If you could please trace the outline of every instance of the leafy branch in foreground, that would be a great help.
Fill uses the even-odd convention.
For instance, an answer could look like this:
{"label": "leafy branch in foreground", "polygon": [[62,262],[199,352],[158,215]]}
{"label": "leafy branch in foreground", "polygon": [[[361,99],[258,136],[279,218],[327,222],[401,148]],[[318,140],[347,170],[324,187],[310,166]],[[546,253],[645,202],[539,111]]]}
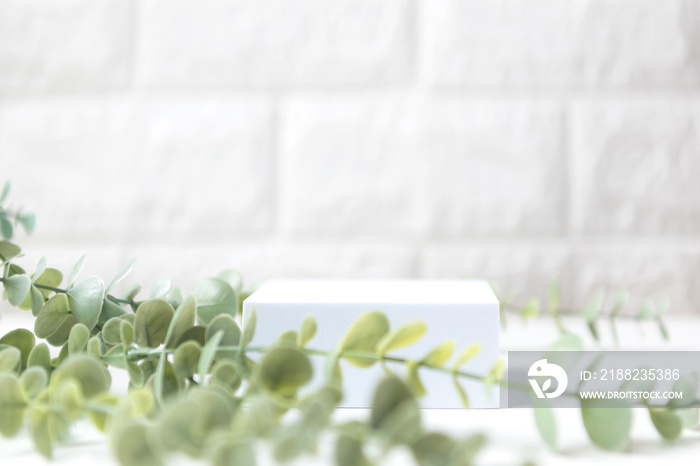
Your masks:
{"label": "leafy branch in foreground", "polygon": [[[243,293],[241,275],[229,270],[200,282],[188,296],[165,279],[154,283],[147,298],[139,299],[140,285],[132,286],[119,298],[111,290],[133,269],[133,260],[107,285],[98,277],[76,282],[85,260],[83,256],[64,279],[62,272],[49,266],[43,257],[31,275],[16,263],[22,253],[17,245],[0,240],[1,279],[5,297],[13,305],[32,312],[36,318],[33,332],[18,328],[0,338],[0,435],[13,436],[27,423],[36,447],[44,456],[50,456],[56,444],[67,437],[70,425],[85,416],[108,435],[116,457],[124,466],[164,464],[170,453],[181,452],[219,465],[255,463],[254,443],[270,444],[276,460],[281,462],[316,452],[319,437],[328,435],[335,440],[335,460],[341,466],[377,464],[394,445],[407,447],[420,465],[468,465],[486,441],[481,434],[458,438],[426,430],[421,422],[417,398],[426,392],[419,374],[425,370],[449,373],[466,406],[469,399],[459,380],[465,378],[502,384],[503,362],[499,362],[486,374],[470,373],[462,369],[479,351],[478,342],[472,342],[453,358],[455,342],[445,342],[416,362],[391,353],[418,340],[426,330],[421,322],[412,322],[392,331],[385,315],[377,311],[367,312],[350,328],[336,349],[308,348],[318,328],[310,315],[298,330],[290,330],[265,346],[251,347],[255,326],[254,312],[242,330],[236,322]],[[364,368],[380,363],[388,373],[376,388],[369,420],[337,424],[331,416],[343,395],[340,360]],[[583,419],[593,443],[603,448],[621,448],[626,442],[609,443],[608,438],[630,438],[626,411],[612,418],[595,406],[582,406]],[[308,393],[312,373],[310,354],[327,357],[326,385]],[[118,397],[111,392],[111,369],[125,370],[130,378],[129,394]],[[547,433],[557,432],[551,412],[536,410],[537,425],[549,445],[557,445]],[[670,434],[668,425],[676,426],[676,413],[652,412],[662,434]],[[581,343],[565,333],[552,349],[567,349]],[[404,379],[394,375],[388,364],[405,366]],[[48,344],[61,349],[53,359]]]}
{"label": "leafy branch in foreground", "polygon": [[[566,335],[571,333],[564,325],[561,316],[583,317],[594,340],[599,341],[599,327],[602,321],[607,320],[610,327],[615,344],[619,346],[619,341],[616,322],[620,320],[634,320],[638,322],[653,321],[657,323],[660,333],[665,340],[669,340],[669,334],[666,326],[663,317],[670,307],[670,302],[667,298],[657,302],[653,300],[646,300],[633,315],[625,313],[629,299],[629,294],[626,290],[617,293],[612,303],[605,312],[606,294],[605,289],[598,289],[586,303],[584,307],[579,309],[564,309],[560,308],[561,296],[561,287],[558,279],[554,278],[550,283],[548,291],[548,307],[545,314],[551,317],[562,335]],[[505,323],[506,314],[519,315],[527,321],[536,318],[545,312],[538,298],[533,297],[527,300],[524,305],[511,302],[511,298],[498,296],[501,308],[501,321]],[[498,288],[494,286],[494,290]]]}

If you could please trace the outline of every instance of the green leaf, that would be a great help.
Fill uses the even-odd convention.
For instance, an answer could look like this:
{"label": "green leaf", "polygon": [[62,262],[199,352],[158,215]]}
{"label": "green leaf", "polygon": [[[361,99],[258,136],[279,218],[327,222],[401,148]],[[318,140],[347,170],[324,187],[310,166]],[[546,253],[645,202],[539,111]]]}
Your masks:
{"label": "green leaf", "polygon": [[298,349],[286,347],[277,347],[267,352],[264,356],[258,368],[259,370],[258,377],[261,384],[267,390],[283,397],[290,397],[294,396],[299,388],[309,382],[312,377],[312,367],[308,357]]}
{"label": "green leaf", "polygon": [[224,336],[224,330],[220,330],[210,337],[202,349],[198,364],[198,372],[202,380],[208,373],[212,363],[214,360],[220,343]]}
{"label": "green leaf", "polygon": [[[62,272],[60,270],[53,268],[49,267],[44,270],[40,276],[36,277],[36,275],[34,276],[33,283],[36,285],[40,285],[47,286],[55,288],[60,286],[62,282],[63,276]],[[45,289],[40,290],[44,299],[47,299],[53,291]]]}
{"label": "green leaf", "polygon": [[129,301],[133,301],[138,294],[141,290],[141,285],[137,283],[128,287],[123,296],[123,299]]}
{"label": "green leaf", "polygon": [[9,219],[5,215],[0,213],[0,233],[4,239],[8,240],[12,238],[13,234],[13,226]]}
{"label": "green leaf", "polygon": [[70,289],[67,294],[71,311],[77,322],[83,324],[91,331],[98,322],[102,307],[105,294],[104,289],[104,285],[101,279],[97,277],[93,277]]}
{"label": "green leaf", "polygon": [[90,332],[87,327],[83,325],[78,323],[72,327],[69,334],[68,343],[68,350],[69,354],[76,354],[81,352],[85,349],[87,342],[90,337]]}
{"label": "green leaf", "polygon": [[86,259],[86,255],[82,255],[73,267],[70,272],[67,279],[67,287],[70,288],[72,287],[76,279],[83,267]]}
{"label": "green leaf", "polygon": [[4,437],[13,437],[18,433],[22,426],[26,407],[26,403],[22,395],[20,383],[14,375],[6,374],[0,374],[0,434]]}
{"label": "green leaf", "polygon": [[383,424],[388,420],[394,411],[406,402],[416,404],[417,411],[417,404],[413,395],[410,389],[402,380],[395,376],[387,376],[378,384],[373,397],[370,422],[371,427],[375,429],[382,428]]}
{"label": "green leaf", "polygon": [[66,321],[70,316],[68,297],[64,294],[57,294],[50,298],[44,305],[42,309],[39,313],[35,322],[34,332],[38,338],[47,338],[54,334]]}
{"label": "green leaf", "polygon": [[170,323],[174,315],[174,311],[172,307],[168,302],[161,299],[150,299],[140,304],[137,310],[134,328],[136,343],[143,348],[155,348],[164,343]]}
{"label": "green leaf", "polygon": [[530,298],[527,302],[525,306],[521,312],[521,315],[524,319],[529,320],[536,318],[540,312],[540,304],[539,299],[535,298]]}
{"label": "green leaf", "polygon": [[537,430],[542,438],[550,449],[551,450],[556,452],[558,449],[556,421],[553,410],[548,407],[540,407],[538,408],[533,408]]}
{"label": "green leaf", "polygon": [[17,220],[23,227],[27,234],[32,234],[35,228],[36,224],[36,214],[32,212],[20,215]]}
{"label": "green leaf", "polygon": [[111,380],[106,368],[98,361],[91,357],[83,354],[69,356],[64,362],[57,367],[52,376],[50,385],[53,389],[58,386],[64,381],[70,378],[74,378],[79,382],[84,396],[88,399],[109,389]]}
{"label": "green leaf", "polygon": [[468,409],[470,408],[470,404],[468,396],[466,392],[462,386],[459,382],[458,378],[456,376],[451,380],[453,380],[453,384],[459,396],[461,401],[464,408]]}
{"label": "green leaf", "polygon": [[192,377],[196,373],[201,353],[201,347],[197,342],[190,340],[178,346],[174,353],[173,362],[173,368],[177,377],[184,380]]}
{"label": "green leaf", "polygon": [[437,367],[443,367],[450,358],[454,350],[456,343],[453,339],[440,345],[429,352],[421,361],[423,365],[427,365]]}
{"label": "green leaf", "polygon": [[163,277],[155,281],[151,289],[150,298],[153,299],[161,299],[165,298],[170,291],[172,287],[172,283],[170,279]]}
{"label": "green leaf", "polygon": [[51,458],[52,454],[52,446],[53,442],[49,424],[50,420],[51,412],[43,407],[34,407],[29,411],[30,425],[30,432],[36,449],[38,450],[40,454],[46,458]]}
{"label": "green leaf", "polygon": [[194,326],[186,331],[178,341],[176,348],[182,344],[187,341],[196,341],[200,346],[204,346],[205,340],[206,327],[198,326]]}
{"label": "green leaf", "polygon": [[120,464],[127,466],[161,466],[163,462],[148,442],[149,435],[146,426],[140,423],[132,422],[131,424],[120,429],[115,434],[114,445],[114,449],[117,459]]}
{"label": "green leaf", "polygon": [[215,384],[224,388],[228,391],[233,392],[238,389],[241,384],[241,378],[235,366],[231,361],[225,360],[221,360],[215,364],[212,370],[212,374],[211,383]]}
{"label": "green leaf", "polygon": [[24,274],[17,275],[13,275],[4,279],[3,284],[10,304],[17,307],[27,296],[30,290],[31,282],[30,278]]}
{"label": "green leaf", "polygon": [[[68,319],[66,319],[60,327],[50,336],[46,338],[48,343],[54,346],[63,346],[68,340],[71,328],[77,323],[75,319],[72,315],[69,315]],[[67,353],[67,347],[66,350]]]}
{"label": "green leaf", "polygon": [[32,313],[35,317],[39,314],[44,305],[45,300],[41,292],[36,286],[32,285],[30,289],[30,305]]}
{"label": "green leaf", "polygon": [[416,321],[407,323],[383,337],[377,344],[377,353],[382,356],[388,352],[413,344],[423,336],[427,329],[426,325],[422,322]]}
{"label": "green leaf", "polygon": [[48,371],[52,370],[50,351],[45,343],[41,343],[32,349],[29,355],[27,363],[27,367],[42,367]]}
{"label": "green leaf", "polygon": [[118,304],[114,302],[106,296],[104,300],[103,299],[102,311],[98,321],[98,323],[104,323],[108,320],[115,317],[120,317],[126,313],[122,307]]}
{"label": "green leaf", "polygon": [[372,463],[367,459],[363,451],[363,445],[360,440],[348,435],[342,434],[337,439],[335,451],[335,459],[337,466],[371,466]]}
{"label": "green leaf", "polygon": [[127,275],[130,273],[133,268],[137,258],[133,258],[113,279],[110,283],[105,290],[105,293],[107,293]]}
{"label": "green leaf", "polygon": [[458,371],[460,367],[468,362],[478,355],[481,350],[481,343],[473,343],[467,347],[462,350],[457,357],[453,365],[453,371]]}
{"label": "green leaf", "polygon": [[44,367],[38,366],[29,367],[25,372],[23,372],[20,378],[20,384],[22,391],[27,398],[32,399],[42,391],[46,386],[48,382],[48,372]]}
{"label": "green leaf", "polygon": [[630,443],[630,433],[632,422],[632,412],[631,408],[610,408],[605,406],[605,403],[587,400],[583,400],[581,404],[581,411],[584,424],[589,437],[593,443],[595,445],[602,449],[615,451],[624,449]]}
{"label": "green leaf", "polygon": [[243,281],[241,274],[237,271],[232,269],[228,269],[221,272],[216,278],[225,282],[234,290],[236,294],[240,293],[242,289]]}
{"label": "green leaf", "polygon": [[122,319],[118,317],[113,317],[106,322],[103,327],[101,331],[103,340],[109,345],[115,345],[121,343],[120,332],[120,328]]}
{"label": "green leaf", "polygon": [[201,281],[197,286],[195,290],[195,296],[197,304],[197,314],[200,322],[207,324],[215,317],[221,314],[227,314],[233,316],[237,314],[238,301],[234,289],[227,283],[221,280],[214,278],[208,278]]}
{"label": "green leaf", "polygon": [[6,181],[3,186],[2,193],[1,191],[0,198],[0,204],[5,201],[11,189],[11,183],[8,181]]}
{"label": "green leaf", "polygon": [[10,372],[18,372],[20,368],[21,360],[21,355],[20,351],[16,348],[12,347],[6,347],[0,351],[0,374]]}
{"label": "green leaf", "polygon": [[253,339],[255,331],[256,323],[257,319],[256,314],[256,308],[252,307],[250,311],[246,314],[244,323],[242,336],[240,344],[240,347],[243,348],[249,345]]}
{"label": "green leaf", "polygon": [[176,287],[171,291],[170,296],[170,301],[173,306],[173,307],[178,308],[180,308],[179,307],[183,301],[183,295],[182,291],[180,287]]}
{"label": "green leaf", "polygon": [[34,347],[35,343],[35,338],[33,333],[25,329],[19,328],[9,332],[0,339],[0,344],[8,345],[17,348],[21,354],[21,370],[23,370],[27,367],[27,363],[30,353]]}
{"label": "green leaf", "polygon": [[421,381],[418,371],[419,365],[413,361],[409,361],[407,365],[407,370],[406,383],[412,391],[416,397],[421,397],[426,395],[426,391],[424,386]]}
{"label": "green leaf", "polygon": [[673,441],[680,437],[683,427],[681,419],[673,411],[663,408],[653,408],[649,407],[649,413],[653,424],[662,437],[667,441]]}
{"label": "green leaf", "polygon": [[80,415],[85,401],[83,395],[81,386],[76,379],[68,378],[55,388],[53,395],[54,401],[57,403],[61,416],[68,421],[75,421]]}
{"label": "green leaf", "polygon": [[40,258],[40,259],[33,275],[33,277],[39,278],[43,273],[46,269],[47,265],[47,256],[44,256]]}
{"label": "green leaf", "polygon": [[297,344],[298,348],[304,348],[309,341],[315,336],[317,329],[317,324],[315,318],[311,315],[307,315],[302,323],[301,329],[298,335]]}
{"label": "green leaf", "polygon": [[[217,332],[222,331],[223,335],[219,346],[238,346],[240,341],[241,331],[234,319],[230,315],[222,314],[212,320],[206,330],[205,335],[205,341],[209,341]],[[233,358],[237,352],[234,351],[221,351],[218,356]]]}
{"label": "green leaf", "polygon": [[[455,440],[444,434],[437,432],[431,432],[423,434],[419,437],[411,444],[411,448],[420,465],[429,465],[433,466],[449,464],[455,445]],[[460,464],[469,464],[465,462],[460,462]]]}
{"label": "green leaf", "polygon": [[21,248],[15,244],[5,241],[0,241],[0,259],[5,260],[18,256],[21,252]]}
{"label": "green leaf", "polygon": [[129,321],[123,319],[120,323],[120,339],[124,348],[128,348],[132,345],[134,338],[134,329],[132,325]]}
{"label": "green leaf", "polygon": [[596,291],[591,299],[584,308],[583,313],[585,319],[589,324],[595,321],[599,314],[603,304],[605,296],[605,291],[602,289]]}
{"label": "green leaf", "polygon": [[[342,351],[351,351],[374,352],[380,340],[389,332],[390,328],[389,322],[386,316],[379,311],[370,311],[360,316],[356,322],[348,330],[340,344],[339,349]],[[373,359],[350,357],[345,358],[353,364],[360,367],[368,367],[373,365],[376,361]]]}

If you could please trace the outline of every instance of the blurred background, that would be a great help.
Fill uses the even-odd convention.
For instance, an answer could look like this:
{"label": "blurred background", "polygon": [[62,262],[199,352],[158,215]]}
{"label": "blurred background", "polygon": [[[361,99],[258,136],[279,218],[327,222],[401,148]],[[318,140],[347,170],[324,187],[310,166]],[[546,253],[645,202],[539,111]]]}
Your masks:
{"label": "blurred background", "polygon": [[24,264],[32,267],[42,254],[65,272],[85,252],[89,257],[83,277],[96,273],[107,281],[133,257],[140,258],[127,282],[139,281],[147,285],[166,275],[188,292],[201,279],[229,266],[240,270],[249,286],[271,277],[487,277],[516,298],[544,294],[551,277],[560,276],[564,304],[582,305],[595,287],[630,291],[632,309],[647,298],[670,297],[674,314],[699,312],[700,285],[700,1],[645,0],[334,0],[207,0],[0,0],[0,181],[13,181],[10,208],[22,205],[39,214],[35,235],[14,238],[28,253]]}

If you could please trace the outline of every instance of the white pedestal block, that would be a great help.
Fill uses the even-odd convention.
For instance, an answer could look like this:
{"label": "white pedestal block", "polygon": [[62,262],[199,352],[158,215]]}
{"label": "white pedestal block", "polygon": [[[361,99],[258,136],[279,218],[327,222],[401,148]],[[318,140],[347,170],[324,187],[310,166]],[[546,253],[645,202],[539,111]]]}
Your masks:
{"label": "white pedestal block", "polygon": [[[499,304],[488,282],[481,280],[273,280],[265,284],[243,302],[243,315],[244,325],[252,306],[257,310],[257,326],[252,346],[272,344],[281,333],[288,330],[299,330],[305,316],[311,314],[317,319],[318,332],[306,347],[331,351],[337,347],[347,330],[360,315],[371,310],[379,310],[387,314],[392,330],[407,322],[419,320],[427,324],[427,332],[416,344],[389,353],[418,361],[439,344],[452,339],[458,343],[453,358],[461,349],[478,341],[482,346],[480,354],[464,366],[463,370],[483,375],[487,374],[499,357]],[[342,366],[345,397],[341,405],[345,407],[370,407],[374,388],[385,373],[378,363],[370,368],[358,368],[343,360]],[[428,395],[420,399],[421,406],[427,408],[459,408],[463,406],[453,384],[451,375],[424,368],[419,372]],[[499,391],[497,385],[488,392],[480,381],[459,378],[467,393],[472,408],[495,408],[499,406]],[[313,387],[322,386],[324,377],[324,358],[313,356],[314,374]],[[400,376],[405,376],[405,367],[388,363],[389,367]]]}

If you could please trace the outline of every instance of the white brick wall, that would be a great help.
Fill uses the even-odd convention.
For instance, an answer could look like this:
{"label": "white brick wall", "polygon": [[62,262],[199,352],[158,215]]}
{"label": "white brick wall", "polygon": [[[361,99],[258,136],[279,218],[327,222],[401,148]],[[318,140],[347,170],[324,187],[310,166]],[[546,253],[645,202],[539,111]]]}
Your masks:
{"label": "white brick wall", "polygon": [[0,180],[12,179],[15,198],[39,213],[37,233],[23,241],[31,265],[45,252],[65,270],[84,252],[90,253],[87,272],[111,276],[134,255],[141,258],[132,277],[149,286],[158,276],[169,276],[189,291],[198,279],[227,267],[238,267],[252,284],[273,276],[352,277],[458,277],[479,275],[496,280],[518,299],[543,294],[552,275],[561,275],[566,304],[581,304],[594,287],[629,288],[637,306],[645,298],[671,297],[674,312],[700,312],[700,94],[700,3],[696,0],[470,0],[167,0],[0,0]]}

